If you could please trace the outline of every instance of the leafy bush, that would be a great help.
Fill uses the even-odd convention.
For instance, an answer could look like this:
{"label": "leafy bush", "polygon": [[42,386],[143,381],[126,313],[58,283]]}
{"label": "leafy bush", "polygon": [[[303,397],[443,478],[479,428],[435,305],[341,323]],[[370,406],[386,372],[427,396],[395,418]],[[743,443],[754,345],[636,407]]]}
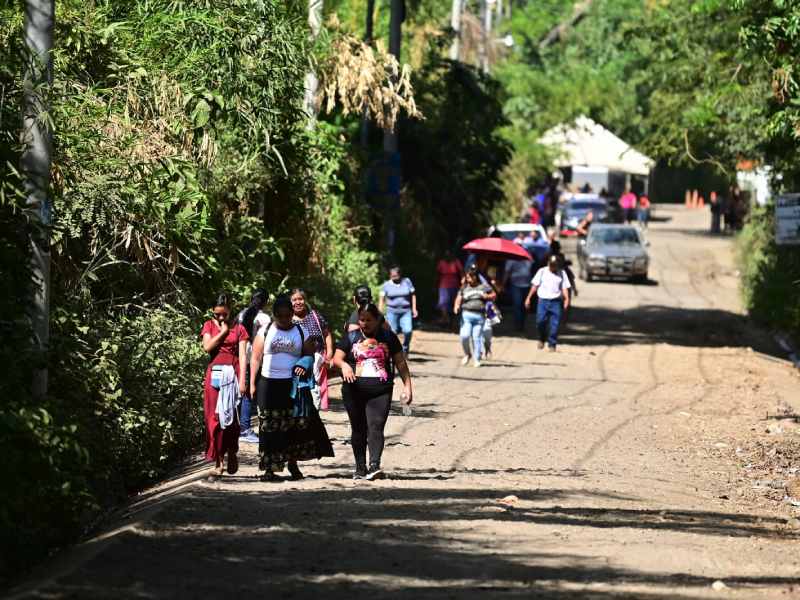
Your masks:
{"label": "leafy bush", "polygon": [[737,241],[738,256],[742,277],[742,291],[746,308],[754,318],[771,326],[784,329],[800,340],[800,254],[794,246],[778,246],[775,242],[775,226],[774,205],[756,208],[751,214]]}

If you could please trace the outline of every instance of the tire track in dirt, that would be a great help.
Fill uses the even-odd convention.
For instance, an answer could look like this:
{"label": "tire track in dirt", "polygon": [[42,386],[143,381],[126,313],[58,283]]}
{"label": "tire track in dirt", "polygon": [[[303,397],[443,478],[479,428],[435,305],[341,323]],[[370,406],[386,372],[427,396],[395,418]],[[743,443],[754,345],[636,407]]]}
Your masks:
{"label": "tire track in dirt", "polygon": [[[467,457],[478,452],[485,450],[503,439],[528,427],[540,419],[569,410],[580,408],[590,405],[593,400],[591,399],[584,402],[557,407],[542,413],[537,414],[517,425],[501,432],[486,442],[474,448],[465,451],[456,456],[450,468],[460,468]],[[579,390],[575,393],[570,395],[573,399],[581,396],[606,383],[616,383],[608,381],[605,363],[607,355],[612,348],[608,345],[597,357],[597,367],[601,374],[601,380],[590,383]],[[515,398],[519,396],[515,394],[511,397]]]}
{"label": "tire track in dirt", "polygon": [[[593,444],[587,452],[574,466],[576,470],[584,467],[588,461],[592,459],[602,447],[610,441],[618,432],[640,419],[649,417],[673,415],[683,411],[688,411],[698,404],[705,403],[709,395],[708,388],[712,383],[703,364],[704,356],[704,347],[698,347],[698,369],[703,385],[703,392],[700,396],[685,404],[665,410],[653,410],[631,416],[611,429],[599,440]],[[655,346],[653,346],[648,361],[648,366],[652,383],[635,395],[631,402],[635,404],[646,395],[653,392],[667,383],[659,379],[655,359]]]}
{"label": "tire track in dirt", "polygon": [[685,262],[678,258],[670,244],[665,244],[665,246],[669,255],[687,274],[689,278],[689,283],[697,297],[701,298],[706,305],[710,308],[715,308],[716,304],[715,301],[702,291],[701,286],[698,285],[697,280],[697,274],[691,265],[686,264]]}
{"label": "tire track in dirt", "polygon": [[[599,439],[590,446],[589,450],[577,461],[573,465],[573,470],[579,470],[583,468],[587,462],[593,458],[601,448],[609,442],[619,431],[638,419],[648,415],[641,414],[637,414],[623,421],[609,430]],[[650,383],[630,399],[632,404],[637,404],[640,399],[659,388],[662,384],[658,376],[655,360],[656,350],[656,345],[651,345],[647,363],[648,367]],[[621,399],[612,403],[613,404],[621,402]]]}
{"label": "tire track in dirt", "polygon": [[[427,424],[428,419],[416,418],[405,424],[398,433],[391,436],[387,436],[387,440],[396,437],[403,437],[409,432]],[[501,354],[491,359],[501,361],[508,355],[514,343],[519,341],[519,338],[506,338],[512,343],[502,344]],[[487,380],[477,377],[474,381],[479,384],[483,381],[485,385],[481,385],[477,391],[478,397],[496,385],[496,381]],[[445,381],[453,380],[458,372],[464,368],[461,364],[457,364],[450,369],[449,374],[443,374],[438,377]],[[508,396],[492,401],[489,405],[507,401],[517,394],[509,394]],[[514,371],[531,366],[526,364],[522,363],[511,367]],[[467,410],[486,407],[488,404],[483,404],[478,407],[472,407],[459,411],[460,414]],[[446,415],[444,420],[449,420],[449,415]],[[435,364],[440,364],[439,360]]]}

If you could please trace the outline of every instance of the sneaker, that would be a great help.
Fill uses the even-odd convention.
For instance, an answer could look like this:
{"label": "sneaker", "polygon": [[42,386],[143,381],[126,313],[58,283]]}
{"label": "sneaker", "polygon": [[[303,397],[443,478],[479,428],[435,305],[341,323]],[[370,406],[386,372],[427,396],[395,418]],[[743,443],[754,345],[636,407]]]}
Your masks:
{"label": "sneaker", "polygon": [[239,441],[240,443],[257,444],[259,443],[259,437],[256,433],[251,430],[248,430],[241,435],[240,434]]}
{"label": "sneaker", "polygon": [[363,480],[367,478],[367,469],[365,465],[357,465],[355,470],[353,474],[353,480]]}
{"label": "sneaker", "polygon": [[554,346],[549,346],[549,348],[548,348],[550,352],[556,352],[556,346],[552,345]]}
{"label": "sneaker", "polygon": [[385,479],[385,474],[382,469],[378,466],[370,466],[370,468],[366,474],[365,479],[370,481],[382,479]]}
{"label": "sneaker", "polygon": [[464,366],[468,365],[470,358],[469,356],[464,356],[461,361],[461,365]]}
{"label": "sneaker", "polygon": [[481,362],[480,360],[476,360],[473,362],[473,366],[476,368],[480,367],[481,366]]}

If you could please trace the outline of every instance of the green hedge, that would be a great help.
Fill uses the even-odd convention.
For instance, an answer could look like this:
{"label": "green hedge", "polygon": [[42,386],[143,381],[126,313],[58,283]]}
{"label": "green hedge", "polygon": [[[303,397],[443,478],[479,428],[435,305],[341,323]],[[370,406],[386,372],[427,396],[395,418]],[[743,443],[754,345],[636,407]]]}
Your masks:
{"label": "green hedge", "polygon": [[745,306],[750,314],[755,320],[790,333],[796,340],[800,340],[800,249],[796,246],[778,246],[775,242],[775,227],[774,204],[754,209],[737,241],[738,258],[742,275],[742,289]]}

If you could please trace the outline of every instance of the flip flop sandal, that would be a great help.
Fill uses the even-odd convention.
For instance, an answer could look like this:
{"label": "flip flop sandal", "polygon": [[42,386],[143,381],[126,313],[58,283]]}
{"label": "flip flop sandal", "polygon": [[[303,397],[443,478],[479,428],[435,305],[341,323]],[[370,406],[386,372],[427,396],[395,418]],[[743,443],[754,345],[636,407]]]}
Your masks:
{"label": "flip flop sandal", "polygon": [[211,483],[218,481],[223,475],[222,467],[218,468],[214,467],[216,468],[212,468],[207,477],[207,481]]}

